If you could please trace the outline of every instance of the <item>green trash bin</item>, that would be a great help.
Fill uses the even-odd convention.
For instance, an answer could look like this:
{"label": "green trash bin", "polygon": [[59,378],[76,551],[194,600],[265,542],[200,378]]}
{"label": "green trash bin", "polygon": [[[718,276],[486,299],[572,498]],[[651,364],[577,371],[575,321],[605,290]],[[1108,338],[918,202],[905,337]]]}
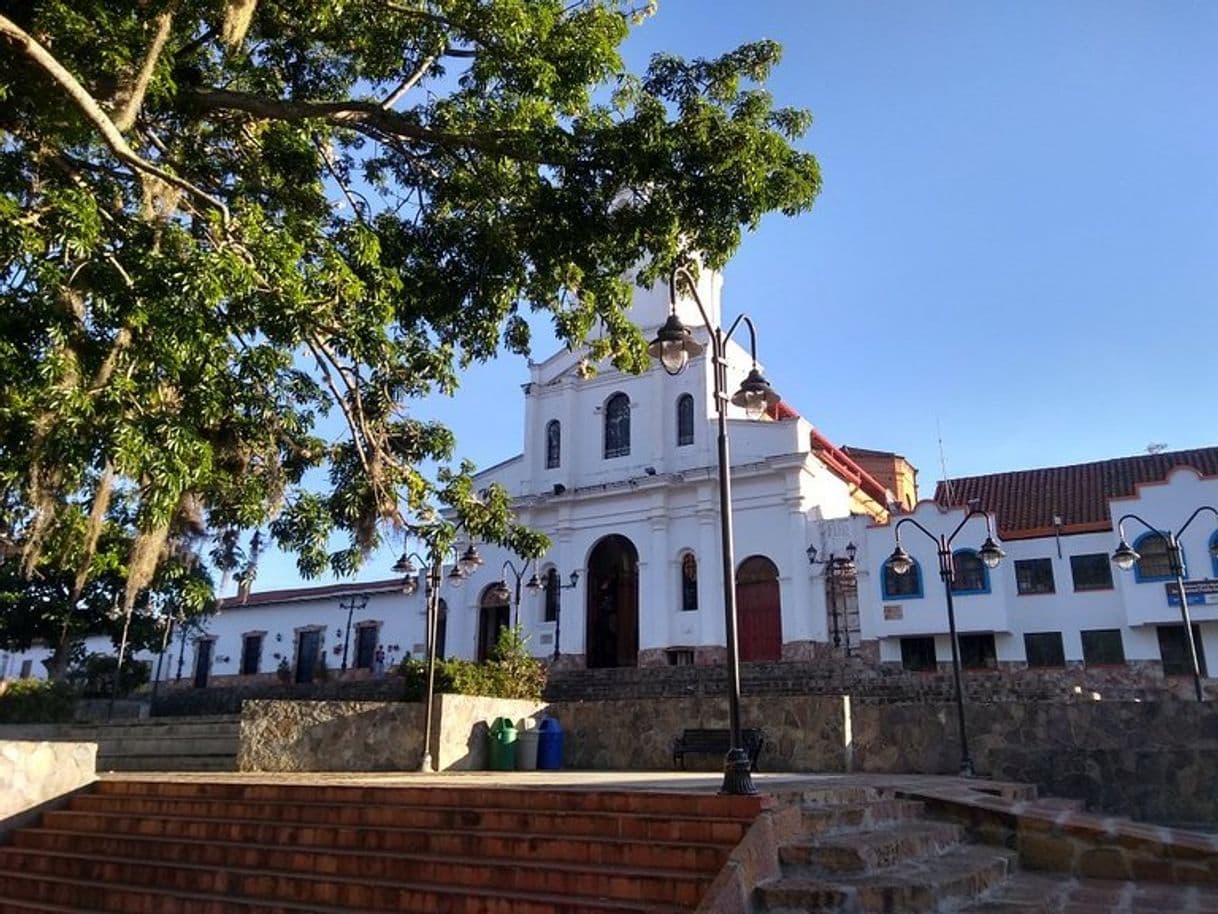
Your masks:
{"label": "green trash bin", "polygon": [[515,771],[516,763],[517,730],[512,720],[501,716],[493,721],[489,730],[488,770],[503,771]]}

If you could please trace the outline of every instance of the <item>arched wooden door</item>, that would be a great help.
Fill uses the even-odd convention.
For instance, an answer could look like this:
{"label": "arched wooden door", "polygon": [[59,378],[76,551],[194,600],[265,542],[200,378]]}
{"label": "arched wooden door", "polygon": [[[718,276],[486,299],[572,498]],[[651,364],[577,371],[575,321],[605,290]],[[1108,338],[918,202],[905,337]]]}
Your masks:
{"label": "arched wooden door", "polygon": [[778,570],[772,561],[763,556],[753,556],[742,562],[737,571],[736,583],[739,657],[741,661],[780,660],[782,651],[781,611]]}
{"label": "arched wooden door", "polygon": [[637,666],[638,660],[638,554],[632,542],[624,536],[614,534],[601,539],[593,549],[588,560],[589,578],[587,591],[586,662],[588,668]]}
{"label": "arched wooden door", "polygon": [[489,659],[498,640],[500,631],[510,626],[510,611],[508,603],[494,593],[498,585],[490,585],[484,590],[480,600],[480,608],[477,653],[477,661],[483,662]]}

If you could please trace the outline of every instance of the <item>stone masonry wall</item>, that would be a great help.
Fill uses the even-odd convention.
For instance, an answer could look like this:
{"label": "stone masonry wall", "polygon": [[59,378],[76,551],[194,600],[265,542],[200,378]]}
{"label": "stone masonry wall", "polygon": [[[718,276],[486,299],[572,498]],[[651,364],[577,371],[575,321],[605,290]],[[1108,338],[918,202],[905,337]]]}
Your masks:
{"label": "stone masonry wall", "polygon": [[[1043,793],[1086,800],[1087,808],[1162,823],[1218,823],[1218,710],[1211,705],[1169,700],[1153,702],[1098,702],[970,705],[966,710],[970,749],[979,773],[998,778],[1036,783]],[[959,761],[955,704],[884,704],[852,702],[852,752],[855,771],[956,773]]]}
{"label": "stone masonry wall", "polygon": [[417,770],[422,749],[423,707],[419,704],[372,702],[269,701],[253,700],[245,703],[242,712],[237,768],[241,771],[356,771]]}
{"label": "stone masonry wall", "polygon": [[[741,664],[742,694],[763,696],[784,695],[850,695],[859,699],[898,702],[951,701],[955,695],[950,664],[940,664],[937,672],[910,672],[895,664],[878,664],[862,657],[845,657],[825,649],[815,658],[801,661],[755,662]],[[1038,701],[1072,701],[1095,692],[1107,700],[1133,701],[1177,697],[1187,700],[1193,696],[1191,677],[1164,677],[1158,662],[1136,662],[1117,667],[1086,667],[1078,663],[1052,669],[1028,669],[1022,664],[1007,664],[998,669],[966,670],[963,675],[966,693],[971,702]],[[545,696],[549,701],[612,700],[724,695],[726,691],[726,667],[721,663],[684,666],[551,670]]]}
{"label": "stone masonry wall", "polygon": [[[689,697],[636,701],[555,702],[550,705],[546,713],[558,719],[565,732],[564,763],[567,767],[593,769],[671,770],[673,740],[686,728],[725,728],[729,711],[726,697]],[[787,696],[780,699],[745,697],[741,704],[741,726],[764,728],[768,742],[759,759],[760,771],[843,771],[845,765],[842,700],[840,696]],[[722,757],[691,755],[684,759],[687,769],[721,770]]]}
{"label": "stone masonry wall", "polygon": [[7,830],[8,820],[66,793],[96,780],[96,743],[0,740],[0,834]]}
{"label": "stone masonry wall", "polygon": [[[249,700],[243,705],[237,766],[240,771],[417,771],[423,752],[422,734],[426,710],[421,703],[383,702]],[[487,766],[487,734],[490,722],[499,717],[509,717],[518,727],[524,719],[537,720],[546,706],[541,702],[445,694],[437,695],[433,711],[432,742],[433,762],[438,770],[480,770]]]}

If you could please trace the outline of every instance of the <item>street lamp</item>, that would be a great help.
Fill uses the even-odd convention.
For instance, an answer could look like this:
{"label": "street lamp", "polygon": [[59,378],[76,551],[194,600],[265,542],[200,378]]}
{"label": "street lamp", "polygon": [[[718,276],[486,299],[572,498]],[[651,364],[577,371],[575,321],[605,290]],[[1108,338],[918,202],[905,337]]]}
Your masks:
{"label": "street lamp", "polygon": [[[561,594],[558,594],[555,605],[555,627],[553,661],[557,662],[560,655],[561,608]],[[569,589],[573,589],[577,586],[580,572],[577,570],[570,572],[568,584],[556,584],[559,591]],[[555,581],[557,582],[557,573],[553,572]],[[548,581],[545,587],[549,586]]]}
{"label": "street lamp", "polygon": [[[1137,514],[1129,513],[1122,516],[1118,522],[1119,545],[1110,558],[1122,571],[1129,571],[1141,557],[1127,542],[1124,530],[1124,522],[1131,519],[1136,521],[1164,542],[1168,559],[1170,573],[1175,577],[1186,641],[1189,651],[1192,672],[1197,701],[1204,702],[1204,695],[1199,660],[1188,607],[1184,576],[1185,570],[1179,538],[1197,516],[1206,510],[1218,517],[1218,508],[1206,504],[1197,508],[1176,532],[1153,527]],[[1211,542],[1210,553],[1214,558],[1218,558],[1218,538]]]}
{"label": "street lamp", "polygon": [[740,718],[740,681],[733,546],[727,413],[726,373],[727,369],[726,346],[741,323],[745,323],[749,329],[752,367],[741,387],[729,400],[732,404],[743,408],[748,417],[757,418],[781,399],[762,375],[756,363],[756,330],[750,318],[743,314],[737,317],[726,332],[713,325],[697,292],[695,279],[685,267],[675,267],[669,279],[670,315],[649,346],[649,353],[659,360],[667,374],[677,375],[686,367],[690,358],[703,352],[705,347],[693,339],[692,333],[676,315],[676,285],[678,278],[685,282],[710,334],[714,372],[714,396],[718,419],[718,472],[725,627],[729,688],[730,748],[725,759],[721,794],[757,794],[751,777],[749,757],[742,744]]}
{"label": "street lamp", "polygon": [[[517,569],[514,563],[510,560],[505,560],[501,570],[502,577],[493,587],[489,594],[496,599],[506,602],[512,601],[514,595],[513,610],[513,628],[519,623],[519,608],[521,596],[521,583],[530,566],[527,561],[522,569]],[[535,571],[525,586],[532,593],[541,590],[543,585]],[[508,587],[506,580],[509,570],[514,578],[514,591]]]}
{"label": "street lamp", "polygon": [[[393,567],[393,572],[405,575],[403,591],[407,596],[412,594],[418,589],[418,567],[413,563],[416,559],[427,567],[426,584],[426,630],[427,677],[425,700],[425,724],[423,734],[423,748],[419,769],[422,773],[432,771],[432,756],[430,750],[434,700],[434,687],[436,656],[436,643],[439,609],[439,592],[445,578],[454,586],[461,584],[467,575],[462,571],[459,559],[446,577],[443,572],[443,559],[444,551],[433,544],[426,560],[415,553],[405,552]],[[461,558],[472,557],[469,567],[476,568],[482,561],[472,543]]]}
{"label": "street lamp", "polygon": [[[857,570],[855,562],[858,547],[851,541],[845,548],[845,555],[830,553],[827,559],[817,559],[819,550],[814,544],[810,544],[805,551],[811,566],[822,565],[826,566],[826,576],[832,588],[833,598],[831,609],[833,625],[834,648],[842,646],[841,623],[838,604],[838,599],[847,583],[856,580]],[[850,653],[849,624],[846,628],[846,654]]]}
{"label": "street lamp", "polygon": [[348,667],[348,654],[350,630],[354,611],[358,609],[362,611],[367,605],[369,598],[368,594],[359,594],[350,596],[347,601],[340,603],[339,609],[348,609],[346,628],[344,630],[344,639],[341,670],[346,673]]}
{"label": "street lamp", "polygon": [[887,563],[897,575],[908,574],[915,562],[901,545],[900,536],[901,526],[911,524],[936,543],[939,563],[939,574],[944,586],[948,617],[961,753],[960,772],[963,777],[973,777],[976,773],[968,748],[964,706],[965,700],[962,686],[958,639],[955,619],[952,589],[955,573],[954,559],[951,546],[955,538],[972,517],[980,515],[986,518],[987,537],[977,553],[987,568],[992,569],[998,566],[1005,554],[994,540],[991,517],[979,508],[971,508],[957,527],[947,536],[934,534],[912,517],[902,518],[894,527],[896,546]]}

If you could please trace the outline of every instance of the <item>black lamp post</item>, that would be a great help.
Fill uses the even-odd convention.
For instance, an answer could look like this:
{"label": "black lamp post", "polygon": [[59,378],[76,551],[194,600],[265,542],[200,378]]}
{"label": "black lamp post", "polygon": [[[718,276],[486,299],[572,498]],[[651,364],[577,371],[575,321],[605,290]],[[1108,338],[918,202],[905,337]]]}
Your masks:
{"label": "black lamp post", "polygon": [[418,588],[418,568],[414,563],[415,558],[427,567],[426,584],[426,630],[427,679],[425,701],[425,724],[423,734],[423,749],[419,768],[420,772],[431,772],[433,767],[430,749],[434,701],[434,684],[436,657],[436,643],[439,609],[439,594],[443,581],[447,579],[454,586],[460,585],[472,570],[482,564],[482,560],[472,543],[446,576],[443,570],[443,560],[444,550],[433,545],[426,561],[416,553],[405,552],[393,567],[394,573],[404,574],[403,593],[412,595]]}
{"label": "black lamp post", "polygon": [[958,641],[952,592],[955,570],[951,544],[971,517],[980,515],[986,518],[987,536],[978,553],[987,568],[996,568],[1005,554],[993,539],[993,531],[989,515],[973,507],[949,536],[935,535],[910,516],[901,519],[894,528],[896,546],[887,563],[897,575],[907,574],[915,562],[901,545],[900,530],[906,524],[911,524],[936,543],[939,563],[939,573],[944,586],[949,626],[961,753],[960,772],[963,777],[974,777],[976,772],[968,747]]}
{"label": "black lamp post", "polygon": [[705,347],[693,339],[692,334],[676,314],[676,283],[679,278],[685,283],[710,333],[714,371],[714,396],[718,419],[718,465],[725,628],[729,687],[730,748],[725,759],[725,769],[721,793],[750,795],[758,792],[751,779],[749,758],[742,744],[740,718],[740,680],[733,546],[727,411],[729,400],[726,391],[726,345],[743,321],[749,329],[752,368],[740,388],[730,399],[730,403],[743,408],[749,418],[758,419],[768,408],[777,404],[780,398],[761,374],[756,362],[756,331],[751,319],[743,314],[737,317],[726,332],[713,325],[697,292],[695,278],[684,267],[675,267],[669,280],[670,316],[649,346],[649,353],[658,359],[668,374],[677,375],[686,367],[690,358],[701,353]]}
{"label": "black lamp post", "polygon": [[[1206,510],[1218,517],[1218,508],[1204,504],[1195,510],[1175,533],[1170,530],[1155,528],[1138,515],[1131,513],[1124,514],[1118,522],[1119,545],[1110,558],[1123,572],[1132,569],[1141,556],[1127,543],[1123,524],[1127,520],[1135,520],[1165,543],[1170,572],[1175,577],[1186,641],[1188,646],[1196,697],[1199,702],[1205,701],[1198,654],[1191,623],[1184,578],[1185,569],[1179,538],[1197,516]],[[1210,548],[1211,555],[1218,559],[1218,540],[1214,540]]]}
{"label": "black lamp post", "polygon": [[[832,609],[834,647],[841,647],[841,623],[836,598],[841,593],[844,582],[856,579],[857,571],[855,561],[858,547],[851,541],[846,547],[844,556],[831,553],[824,559],[817,559],[819,550],[814,544],[810,544],[805,551],[811,566],[822,565],[826,566],[826,574],[832,586],[835,597]],[[850,652],[849,629],[847,625],[846,636],[846,654]]]}
{"label": "black lamp post", "polygon": [[367,605],[369,598],[368,594],[359,594],[350,596],[347,601],[340,603],[339,608],[348,610],[346,626],[344,630],[344,638],[341,671],[346,672],[348,668],[348,654],[350,630],[354,611],[358,609],[362,611]]}
{"label": "black lamp post", "polygon": [[560,653],[561,609],[561,590],[573,589],[577,586],[580,572],[576,570],[570,573],[568,584],[558,584],[559,595],[555,607],[555,626],[553,659],[555,662],[559,659]]}
{"label": "black lamp post", "polygon": [[[501,578],[490,593],[498,599],[512,603],[512,624],[514,628],[519,622],[519,610],[521,595],[521,583],[530,565],[526,561],[523,568],[517,569],[514,563],[509,559],[504,561],[501,571]],[[542,589],[543,585],[534,571],[525,586],[529,591],[534,593]],[[514,589],[509,589],[507,582],[507,576],[510,571],[514,579]]]}

